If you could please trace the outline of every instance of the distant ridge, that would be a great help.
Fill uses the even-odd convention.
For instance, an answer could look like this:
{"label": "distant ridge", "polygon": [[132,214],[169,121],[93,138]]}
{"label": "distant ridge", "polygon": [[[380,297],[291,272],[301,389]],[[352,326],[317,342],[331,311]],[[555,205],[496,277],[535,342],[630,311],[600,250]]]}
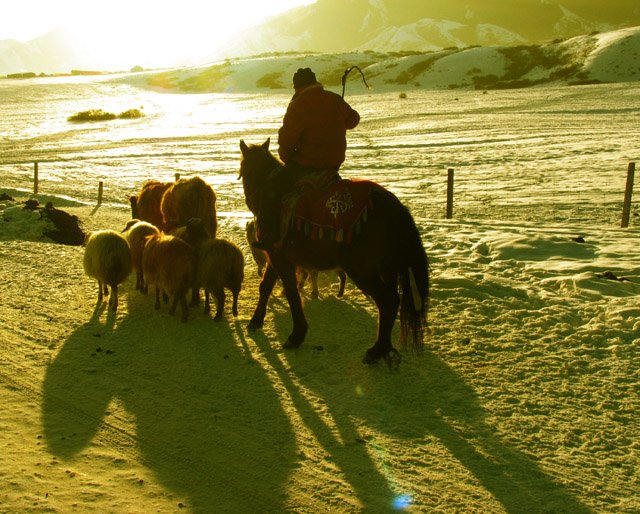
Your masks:
{"label": "distant ridge", "polygon": [[[360,52],[329,54],[302,53],[231,59],[203,66],[123,76],[117,79],[140,87],[186,93],[223,92],[291,91],[291,75],[299,67],[310,66],[324,85],[336,91],[341,91],[341,78],[346,66],[357,65],[363,70],[374,92],[401,91],[416,89],[476,89],[483,90],[530,87],[542,85],[572,85],[614,82],[640,81],[640,26],[603,33],[578,36],[567,40],[537,45],[474,47],[462,49],[453,48],[431,52]],[[349,95],[368,92],[358,77],[348,80]]]}
{"label": "distant ridge", "polygon": [[434,51],[453,46],[462,47],[478,45],[484,46],[526,44],[538,44],[556,39],[564,39],[597,31],[607,31],[640,25],[640,4],[635,0],[620,0],[604,3],[599,0],[511,0],[490,2],[485,0],[348,0],[319,0],[314,4],[291,10],[239,34],[210,55],[218,58],[253,55],[265,52],[310,51],[337,53],[368,50],[382,52],[405,51]]}
{"label": "distant ridge", "polygon": [[419,52],[443,50],[449,47],[535,45],[585,34],[615,30],[640,25],[640,5],[637,0],[618,0],[606,3],[599,0],[504,0],[492,2],[483,0],[341,0],[318,0],[313,4],[296,8],[268,20],[229,39],[225,45],[217,48],[193,48],[194,61],[162,61],[160,56],[141,58],[143,49],[132,46],[126,56],[117,56],[96,50],[104,43],[103,39],[124,37],[116,31],[101,34],[85,30],[81,39],[73,28],[60,28],[26,43],[10,40],[0,41],[0,75],[25,72],[46,73],[68,73],[72,69],[115,71],[128,70],[137,65],[145,67],[172,67],[197,64],[222,59],[278,52],[303,52],[340,53],[373,51],[386,53],[415,51]]}

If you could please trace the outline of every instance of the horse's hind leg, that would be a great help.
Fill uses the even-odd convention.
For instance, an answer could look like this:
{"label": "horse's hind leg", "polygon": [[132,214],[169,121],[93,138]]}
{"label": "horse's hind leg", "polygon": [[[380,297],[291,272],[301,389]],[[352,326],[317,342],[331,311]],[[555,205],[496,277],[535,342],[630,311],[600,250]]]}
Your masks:
{"label": "horse's hind leg", "polygon": [[378,309],[378,330],[376,343],[370,348],[366,352],[363,362],[368,364],[383,359],[387,360],[389,355],[394,349],[391,342],[391,334],[397,315],[400,300],[397,288],[397,277],[390,276],[382,277],[376,275],[358,276],[357,273],[349,275],[356,285],[366,294],[372,297]]}

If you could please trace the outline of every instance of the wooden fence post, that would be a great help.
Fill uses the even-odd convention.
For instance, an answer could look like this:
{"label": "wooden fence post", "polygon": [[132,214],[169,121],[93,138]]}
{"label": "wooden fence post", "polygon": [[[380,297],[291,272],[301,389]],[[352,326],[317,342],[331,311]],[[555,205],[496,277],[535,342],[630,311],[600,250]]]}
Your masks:
{"label": "wooden fence post", "polygon": [[447,188],[447,194],[446,217],[447,219],[451,219],[453,216],[453,196],[454,174],[454,169],[449,167],[448,171]]}
{"label": "wooden fence post", "polygon": [[100,205],[102,204],[103,194],[103,181],[99,181],[98,197],[98,201],[97,204]]}
{"label": "wooden fence post", "polygon": [[34,194],[38,194],[39,179],[38,174],[38,162],[34,162]]}
{"label": "wooden fence post", "polygon": [[177,182],[180,178],[180,173],[175,173],[175,181]]}
{"label": "wooden fence post", "polygon": [[628,170],[623,207],[622,219],[621,224],[621,228],[628,228],[631,206],[631,200],[633,188],[635,171],[635,162],[630,162],[628,166]]}

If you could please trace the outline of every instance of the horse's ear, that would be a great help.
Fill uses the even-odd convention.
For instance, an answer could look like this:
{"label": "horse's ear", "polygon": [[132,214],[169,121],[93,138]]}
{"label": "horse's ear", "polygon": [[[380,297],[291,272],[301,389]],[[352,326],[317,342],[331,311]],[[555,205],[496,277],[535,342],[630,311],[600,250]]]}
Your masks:
{"label": "horse's ear", "polygon": [[266,142],[262,144],[262,148],[266,150],[267,152],[269,149],[270,141],[270,137],[265,141]]}
{"label": "horse's ear", "polygon": [[241,138],[240,142],[240,146],[241,152],[244,156],[248,148],[245,142]]}

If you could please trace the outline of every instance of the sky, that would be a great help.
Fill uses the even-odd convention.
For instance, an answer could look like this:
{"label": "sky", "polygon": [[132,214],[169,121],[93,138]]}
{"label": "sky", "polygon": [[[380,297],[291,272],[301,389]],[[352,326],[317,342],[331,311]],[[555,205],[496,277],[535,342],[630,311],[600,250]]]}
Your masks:
{"label": "sky", "polygon": [[[230,35],[258,23],[264,18],[278,14],[299,6],[312,4],[316,0],[228,0],[221,2],[214,0],[173,0],[169,2],[161,0],[105,0],[97,2],[93,0],[23,0],[4,7],[0,22],[0,40],[11,39],[26,42],[60,26],[80,27],[93,33],[103,31],[110,34],[118,34],[122,45],[130,45],[137,42],[160,51],[179,53],[182,48],[191,48],[195,45],[215,46]],[[119,44],[110,38],[111,51]]]}

